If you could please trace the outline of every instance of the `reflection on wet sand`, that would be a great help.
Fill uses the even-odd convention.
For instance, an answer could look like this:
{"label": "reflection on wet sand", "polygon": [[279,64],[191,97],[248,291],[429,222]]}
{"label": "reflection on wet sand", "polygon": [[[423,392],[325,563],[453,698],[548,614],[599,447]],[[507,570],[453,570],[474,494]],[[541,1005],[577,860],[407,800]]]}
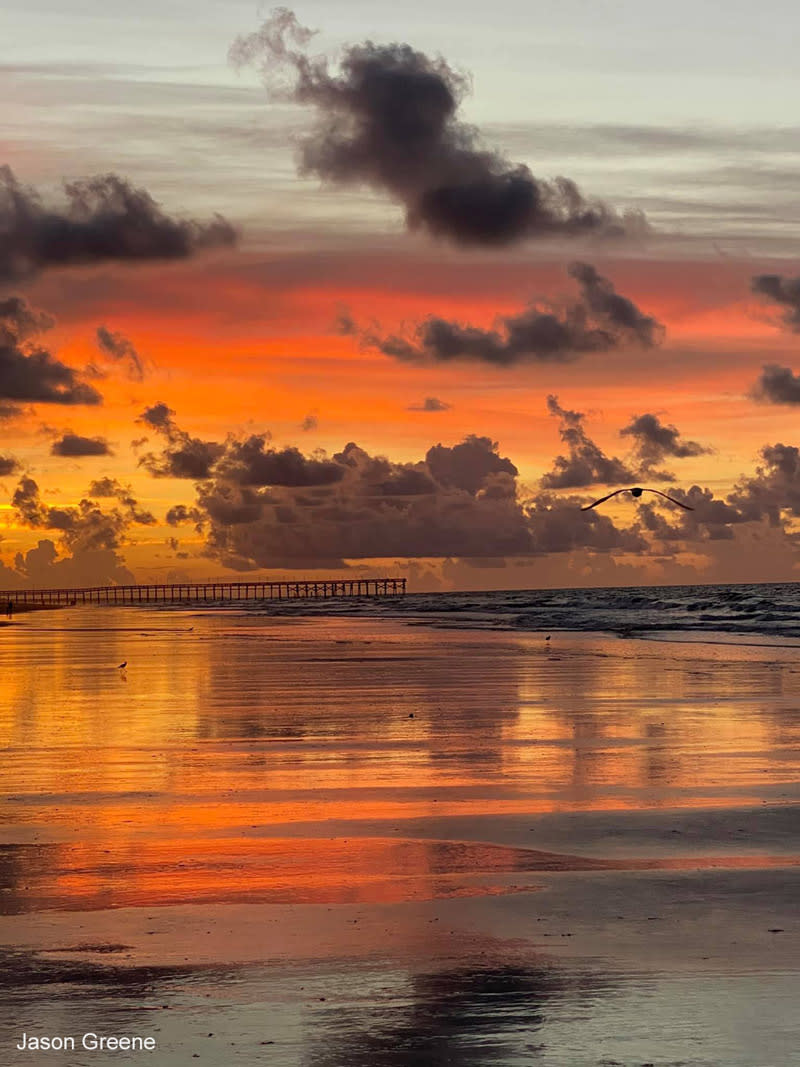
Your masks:
{"label": "reflection on wet sand", "polygon": [[[647,897],[703,894],[703,877],[716,868],[730,877],[714,905],[717,918],[733,901],[739,871],[776,901],[800,862],[796,826],[780,814],[798,799],[799,650],[669,645],[598,637],[559,635],[556,656],[534,635],[446,631],[356,619],[279,619],[111,609],[65,610],[56,617],[38,613],[2,630],[5,668],[0,718],[3,755],[0,842],[0,938],[16,950],[3,965],[26,989],[16,1006],[29,1012],[52,1002],[57,979],[86,989],[81,1012],[103,1012],[90,987],[132,981],[130,1002],[173,995],[212,1002],[233,1049],[235,1026],[250,1028],[250,1056],[265,1037],[246,1013],[267,1001],[286,1053],[280,1064],[471,1064],[524,1062],[598,1064],[592,1050],[549,1062],[538,1032],[577,1011],[586,987],[594,1018],[624,992],[596,957],[624,950],[628,969],[637,952],[650,968]],[[792,958],[785,918],[759,917],[759,941],[748,948],[751,967],[780,929],[782,960]],[[719,962],[736,942],[749,917],[744,903],[708,950]],[[590,924],[598,895],[612,893],[615,907],[597,944]],[[165,915],[186,904],[191,908],[160,931],[135,918],[141,912]],[[144,976],[142,957],[152,946],[187,967],[160,971],[157,953]],[[617,927],[635,884],[639,900],[635,929]],[[568,964],[562,937],[577,943],[592,965]],[[246,906],[261,909],[233,923],[223,937],[221,917]],[[171,1048],[185,1050],[188,1030],[170,1022]],[[379,1003],[376,1015],[357,994],[360,982]],[[202,951],[233,969],[196,965]],[[279,974],[252,962],[280,956]],[[561,902],[564,925],[544,930]],[[453,946],[465,938],[472,947],[453,962]],[[349,1000],[341,990],[343,958],[347,959]],[[232,1005],[219,991],[230,982],[238,991]],[[505,957],[515,937],[524,945],[512,961]],[[392,987],[383,1002],[377,973]],[[414,944],[415,963],[400,965]],[[333,989],[338,1015],[327,1013]]]}
{"label": "reflection on wet sand", "polygon": [[335,1026],[321,1025],[307,1061],[317,1067],[405,1067],[411,1063],[424,1067],[478,1067],[490,1064],[506,1064],[520,1056],[527,1058],[542,1051],[541,1038],[550,1004],[555,999],[570,1000],[576,1008],[585,994],[596,996],[614,985],[602,974],[568,976],[551,967],[527,968],[516,966],[497,967],[489,964],[479,968],[458,968],[412,976],[405,997],[390,996],[378,1014],[363,1002],[341,1011]]}

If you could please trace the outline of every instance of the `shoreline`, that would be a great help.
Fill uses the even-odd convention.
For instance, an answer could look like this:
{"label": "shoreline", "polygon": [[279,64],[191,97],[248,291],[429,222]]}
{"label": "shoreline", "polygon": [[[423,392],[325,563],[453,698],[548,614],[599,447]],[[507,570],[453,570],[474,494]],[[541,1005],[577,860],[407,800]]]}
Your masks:
{"label": "shoreline", "polygon": [[[0,852],[0,983],[15,995],[0,1011],[0,1045],[13,1065],[38,1061],[13,1047],[23,1033],[153,1033],[165,1067],[181,1067],[196,1056],[224,1063],[239,1048],[246,1064],[263,1062],[265,1040],[280,1067],[412,1065],[377,1051],[410,1041],[406,1030],[429,1018],[431,1041],[444,1040],[464,1015],[486,1018],[493,1038],[513,1043],[534,1017],[542,1067],[683,1063],[690,1067],[754,1067],[753,1049],[792,1048],[800,936],[795,903],[800,885],[798,701],[800,697],[800,653],[796,648],[688,642],[661,643],[578,632],[545,643],[540,634],[408,627],[405,619],[235,614],[115,608],[87,626],[86,609],[67,609],[56,627],[41,615],[5,631],[7,703],[0,710],[4,766]],[[750,1036],[733,1038],[720,1004],[741,1012],[757,1000],[761,1007]],[[659,1014],[643,1029],[642,996]],[[137,1025],[119,1028],[119,1009]]]}

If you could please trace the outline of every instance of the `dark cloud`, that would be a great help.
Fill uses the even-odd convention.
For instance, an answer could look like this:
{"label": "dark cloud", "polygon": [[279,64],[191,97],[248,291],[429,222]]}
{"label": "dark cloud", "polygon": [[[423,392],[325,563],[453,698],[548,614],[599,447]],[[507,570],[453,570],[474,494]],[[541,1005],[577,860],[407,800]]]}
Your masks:
{"label": "dark cloud", "polygon": [[35,191],[20,184],[6,165],[0,168],[0,280],[26,277],[48,268],[110,261],[137,261],[186,258],[202,248],[234,244],[236,234],[230,224],[219,215],[208,223],[173,218],[167,215],[146,191],[134,187],[117,175],[107,174],[65,184],[66,205],[57,210],[45,206]]}
{"label": "dark cloud", "polygon": [[[38,485],[33,478],[26,476],[19,481],[11,501],[20,520],[29,527],[60,531],[61,545],[74,557],[97,552],[116,553],[127,539],[127,533],[131,525],[153,525],[156,519],[150,513],[142,510],[128,488],[114,482],[114,494],[123,506],[104,511],[89,498],[81,499],[77,506],[51,507],[42,502]],[[101,487],[110,489],[110,483]]]}
{"label": "dark cloud", "polygon": [[414,405],[410,405],[407,410],[421,412],[429,412],[433,413],[446,411],[451,409],[452,405],[435,397],[426,397],[422,404]]}
{"label": "dark cloud", "polygon": [[585,234],[621,235],[632,229],[641,232],[645,225],[640,215],[622,217],[599,200],[587,200],[571,180],[560,177],[551,182],[536,178],[524,164],[515,164],[483,144],[477,130],[458,118],[459,107],[470,86],[468,78],[452,69],[442,57],[433,59],[405,44],[377,45],[371,42],[344,47],[338,73],[331,71],[327,57],[309,57],[304,50],[312,36],[288,9],[279,7],[257,32],[237,38],[229,52],[235,66],[258,65],[274,98],[287,99],[316,112],[315,131],[301,142],[300,171],[331,183],[371,187],[385,193],[405,208],[407,225],[463,244],[503,245],[534,236]]}
{"label": "dark cloud", "polygon": [[754,476],[741,479],[727,499],[740,510],[745,520],[767,519],[772,527],[782,526],[785,515],[800,517],[800,449],[795,446],[777,443],[762,447]]}
{"label": "dark cloud", "polygon": [[316,430],[319,424],[318,416],[313,413],[309,413],[303,420],[300,427],[304,432],[308,432]]}
{"label": "dark cloud", "polygon": [[55,544],[51,539],[39,540],[38,545],[25,553],[16,553],[13,571],[4,570],[3,577],[5,582],[7,572],[14,576],[14,584],[20,587],[31,586],[41,588],[71,588],[110,584],[132,584],[137,579],[127,567],[118,552],[111,548],[81,548],[69,555],[60,556]]}
{"label": "dark cloud", "polygon": [[72,433],[65,433],[61,438],[53,443],[51,450],[52,455],[64,457],[85,457],[114,455],[107,441],[101,437],[90,438]]}
{"label": "dark cloud", "polygon": [[581,290],[579,300],[561,309],[533,304],[522,313],[498,318],[496,329],[485,329],[431,316],[417,326],[409,337],[398,335],[382,336],[376,328],[360,329],[347,313],[338,317],[339,332],[355,335],[363,346],[376,349],[394,358],[410,362],[475,360],[501,366],[508,366],[531,360],[561,362],[572,360],[585,353],[610,351],[629,344],[650,347],[661,342],[664,329],[653,318],[643,314],[631,300],[616,293],[612,284],[587,263],[574,263],[569,270],[570,276],[577,280]]}
{"label": "dark cloud", "polygon": [[161,431],[168,432],[174,425],[172,418],[176,412],[163,402],[159,402],[145,410],[137,421],[144,423],[157,431]]}
{"label": "dark cloud", "polygon": [[205,519],[204,513],[197,508],[183,505],[176,505],[168,510],[165,518],[168,525],[173,526],[177,526],[191,523],[197,526],[201,525]]}
{"label": "dark cloud", "polygon": [[519,471],[508,458],[502,457],[497,452],[498,445],[487,437],[470,435],[461,443],[450,448],[440,444],[430,448],[425,457],[426,464],[435,481],[442,487],[462,489],[473,495],[485,487],[488,475],[506,474],[516,477]]}
{"label": "dark cloud", "polygon": [[[212,477],[197,484],[197,510],[178,506],[167,520],[206,522],[206,553],[228,567],[239,570],[281,566],[299,568],[342,566],[344,560],[383,557],[457,557],[481,559],[568,549],[576,543],[598,552],[641,545],[640,534],[618,530],[607,516],[586,517],[573,501],[559,501],[551,496],[536,502],[518,499],[517,468],[490,439],[473,434],[455,446],[436,445],[417,463],[400,463],[368,453],[352,441],[326,462],[338,470],[335,480],[330,480],[322,453],[314,456],[316,474],[325,476],[310,486],[305,475],[286,477],[278,484],[272,475],[273,465],[283,473],[282,460],[291,449],[270,455],[261,438],[227,442],[226,456],[216,465]],[[265,459],[270,480],[263,485],[252,479]],[[572,514],[572,533],[565,535]],[[289,470],[307,472],[308,465]]]}
{"label": "dark cloud", "polygon": [[103,477],[103,478],[92,481],[87,492],[88,496],[94,498],[108,498],[117,496],[119,492],[124,489],[116,479],[109,477]]}
{"label": "dark cloud", "polygon": [[800,517],[800,451],[797,447],[779,443],[761,448],[754,475],[741,477],[725,499],[716,498],[711,490],[694,485],[688,490],[672,487],[669,494],[694,509],[689,512],[682,511],[675,526],[654,517],[653,504],[639,507],[640,520],[644,520],[646,529],[662,540],[681,542],[731,541],[735,539],[735,528],[750,523],[765,524],[782,535],[786,544],[795,544],[796,538],[791,521]]}
{"label": "dark cloud", "polygon": [[140,458],[139,464],[155,477],[167,477],[200,480],[209,476],[215,462],[224,453],[224,447],[214,442],[206,442],[187,435],[180,441],[174,442],[159,454],[149,453]]}
{"label": "dark cloud", "polygon": [[0,478],[14,473],[19,469],[19,462],[13,457],[0,455]]}
{"label": "dark cloud", "polygon": [[761,275],[753,277],[751,284],[753,292],[764,296],[784,309],[783,321],[791,330],[796,332],[800,331],[800,277],[790,278],[774,275]]}
{"label": "dark cloud", "polygon": [[0,400],[0,422],[9,421],[18,417],[23,414],[23,409],[18,405]]}
{"label": "dark cloud", "polygon": [[243,486],[282,486],[299,487],[331,484],[340,480],[345,472],[340,463],[324,458],[305,457],[295,446],[282,449],[267,447],[268,435],[252,435],[241,441],[229,441],[216,470],[218,475],[235,484]]}
{"label": "dark cloud", "polygon": [[162,402],[147,409],[139,419],[167,439],[168,445],[159,453],[148,453],[138,462],[154,476],[184,478],[201,481],[212,476],[239,487],[261,487],[272,486],[305,487],[330,485],[341,479],[345,469],[340,462],[330,459],[323,453],[307,456],[294,446],[281,449],[269,447],[269,434],[252,435],[243,439],[229,438],[225,444],[192,437],[175,423],[173,410]]}
{"label": "dark cloud", "polygon": [[141,357],[129,339],[119,332],[113,332],[101,324],[96,330],[96,338],[99,349],[107,357],[126,366],[129,377],[133,380],[141,382],[144,378],[144,365]]}
{"label": "dark cloud", "polygon": [[101,396],[93,387],[80,380],[80,375],[70,367],[62,363],[33,339],[53,325],[53,320],[45,314],[29,307],[21,297],[13,296],[0,300],[0,400],[12,402],[6,406],[7,414],[19,414],[18,401],[72,405],[101,403]]}
{"label": "dark cloud", "polygon": [[169,444],[159,453],[149,453],[139,458],[139,464],[155,477],[170,477],[200,480],[208,477],[214,465],[224,453],[226,447],[219,443],[195,438],[177,426],[173,419],[175,412],[161,401],[145,410],[138,419],[166,438]]}
{"label": "dark cloud", "polygon": [[607,485],[617,485],[635,481],[638,473],[616,457],[608,457],[597,444],[588,437],[583,426],[584,414],[563,409],[555,396],[551,395],[546,399],[549,413],[560,420],[559,435],[568,448],[568,455],[560,455],[555,458],[552,470],[541,478],[540,485],[545,489],[563,489],[584,487],[596,484]]}
{"label": "dark cloud", "polygon": [[611,328],[623,340],[635,341],[644,347],[650,347],[660,342],[663,338],[664,329],[655,319],[642,313],[631,300],[617,293],[609,280],[600,275],[594,266],[583,262],[574,262],[569,268],[569,275],[579,282],[583,302],[589,310]]}
{"label": "dark cloud", "polygon": [[[601,515],[596,511],[580,512],[583,499],[576,497],[566,497],[546,492],[539,494],[526,505],[525,511],[532,537],[532,553],[538,554],[565,553],[587,548],[597,552],[609,551],[639,553],[647,550],[648,544],[636,528],[617,528],[607,515]],[[591,515],[597,515],[599,521],[585,521]]]}
{"label": "dark cloud", "polygon": [[662,424],[656,415],[647,413],[640,416],[635,416],[629,425],[620,430],[620,435],[631,437],[635,443],[634,449],[638,467],[637,476],[654,476],[663,480],[670,480],[673,476],[655,469],[666,457],[685,458],[711,453],[712,449],[693,441],[681,441],[679,431],[675,426]]}
{"label": "dark cloud", "polygon": [[683,458],[704,454],[712,451],[694,441],[683,441],[676,427],[663,425],[657,416],[649,413],[634,417],[629,425],[620,430],[620,436],[633,438],[634,447],[628,460],[607,456],[597,444],[589,438],[583,424],[585,416],[581,412],[565,410],[560,406],[556,397],[551,395],[546,399],[549,413],[560,420],[559,435],[568,448],[568,454],[556,457],[552,470],[542,477],[540,484],[544,489],[561,489],[585,487],[591,485],[619,485],[634,482],[645,477],[652,481],[671,481],[674,475],[657,467],[666,457]]}
{"label": "dark cloud", "polygon": [[800,404],[800,375],[794,375],[790,368],[772,364],[763,366],[762,372],[752,389],[750,394],[752,398],[765,403],[788,405],[795,405]]}

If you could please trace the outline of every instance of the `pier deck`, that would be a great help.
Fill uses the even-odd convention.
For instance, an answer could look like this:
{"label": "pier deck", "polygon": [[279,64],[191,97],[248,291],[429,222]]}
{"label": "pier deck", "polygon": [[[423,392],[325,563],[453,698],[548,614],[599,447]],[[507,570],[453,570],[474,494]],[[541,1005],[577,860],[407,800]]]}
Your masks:
{"label": "pier deck", "polygon": [[214,581],[191,583],[104,586],[64,589],[29,589],[0,591],[0,609],[8,603],[47,606],[84,605],[88,604],[107,605],[207,603],[213,601],[290,600],[342,597],[380,597],[406,594],[406,578],[373,578],[361,579],[302,581],[246,581],[236,582]]}

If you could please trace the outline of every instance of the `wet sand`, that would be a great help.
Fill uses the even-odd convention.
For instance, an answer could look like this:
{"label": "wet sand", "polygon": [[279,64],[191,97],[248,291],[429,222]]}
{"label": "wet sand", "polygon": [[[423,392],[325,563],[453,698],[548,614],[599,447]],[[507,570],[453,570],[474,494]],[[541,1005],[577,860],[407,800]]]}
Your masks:
{"label": "wet sand", "polygon": [[[796,999],[798,971],[800,648],[622,640],[601,636],[459,632],[384,620],[239,617],[235,614],[87,608],[28,615],[0,631],[4,675],[0,708],[0,1062],[71,1065],[128,1062],[306,1065],[542,1064],[548,1067],[682,1064],[689,1067],[785,1067],[800,1060]],[[100,1052],[79,1048],[83,1033],[154,1036],[157,1052]],[[77,1035],[76,1051],[16,1050],[23,1035]]]}

